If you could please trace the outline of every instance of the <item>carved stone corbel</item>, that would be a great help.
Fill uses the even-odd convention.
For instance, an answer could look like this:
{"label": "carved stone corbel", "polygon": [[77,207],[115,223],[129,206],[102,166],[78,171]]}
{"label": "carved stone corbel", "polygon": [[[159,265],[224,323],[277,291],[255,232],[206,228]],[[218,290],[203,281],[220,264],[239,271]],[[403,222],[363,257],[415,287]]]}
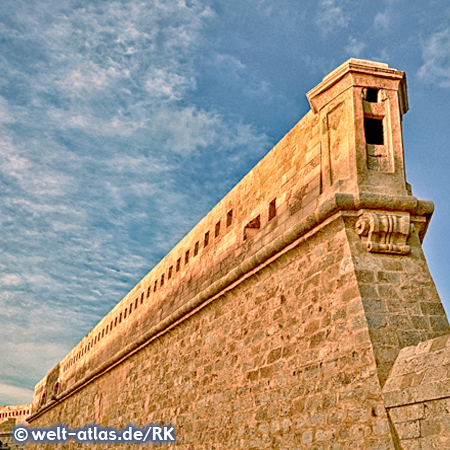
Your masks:
{"label": "carved stone corbel", "polygon": [[363,236],[367,236],[367,240],[366,244],[368,252],[382,253],[399,254],[406,255],[410,253],[410,247],[406,243],[414,229],[414,225],[410,221],[410,215],[383,214],[372,212],[365,212],[358,220],[355,227],[358,235]]}

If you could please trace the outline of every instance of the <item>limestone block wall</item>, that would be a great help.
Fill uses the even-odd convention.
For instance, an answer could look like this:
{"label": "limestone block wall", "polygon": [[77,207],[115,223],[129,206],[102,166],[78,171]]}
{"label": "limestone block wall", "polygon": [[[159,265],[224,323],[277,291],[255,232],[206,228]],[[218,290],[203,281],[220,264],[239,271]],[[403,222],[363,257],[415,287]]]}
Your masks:
{"label": "limestone block wall", "polygon": [[[410,252],[406,255],[379,254],[375,259],[372,252],[361,251],[361,237],[356,233],[348,233],[359,290],[376,361],[381,384],[384,384],[388,374],[401,349],[449,332],[449,324],[443,307],[427,266],[419,238],[421,221],[412,216],[416,230],[408,240]],[[357,223],[357,217],[349,218],[354,221],[349,230],[355,230]]]}
{"label": "limestone block wall", "polygon": [[176,428],[178,439],[176,449],[237,448],[281,448],[286,449],[389,448],[390,436],[388,419],[383,405],[375,362],[367,329],[363,326],[364,316],[342,217],[338,214],[320,228],[305,236],[297,243],[252,276],[97,379],[65,401],[57,404],[46,414],[33,421],[33,425],[62,421],[75,428],[91,422],[120,426],[133,422],[143,425],[147,423],[170,423]]}
{"label": "limestone block wall", "polygon": [[18,450],[24,447],[14,442],[11,435],[11,430],[17,425],[22,424],[26,424],[26,419],[31,413],[32,404],[21,404],[23,405],[5,406],[0,406],[0,450],[5,449]]}
{"label": "limestone block wall", "polygon": [[[391,202],[389,206],[416,211],[417,199],[403,196],[407,193],[402,156],[400,114],[406,107],[399,108],[398,99],[407,95],[403,92],[404,74],[379,63],[367,63],[351,60],[324,79],[322,83],[307,95],[313,108],[229,194],[102,320],[86,336],[36,387],[32,408],[36,410],[63,392],[71,389],[128,350],[129,346],[146,340],[156,327],[164,328],[166,322],[172,322],[174,313],[190,308],[189,303],[198,303],[218,292],[221,287],[239,278],[249,267],[254,266],[267,254],[276,252],[287,239],[292,240],[331,214],[343,204],[352,209],[358,209],[365,205]],[[386,142],[396,162],[395,170],[385,174],[379,169],[373,175],[369,169],[372,165],[364,136],[365,110],[380,109],[379,114],[384,115]],[[359,190],[359,179],[372,182],[371,189],[376,192],[383,186],[385,196],[380,198]],[[366,101],[363,91],[368,88],[379,91],[380,101],[372,104]],[[344,191],[340,198],[335,195]]]}
{"label": "limestone block wall", "polygon": [[418,345],[405,348],[401,351],[394,365],[383,390],[383,397],[402,449],[407,450],[429,450],[433,449],[446,450],[450,449],[450,335],[445,335],[440,337],[419,343]]}
{"label": "limestone block wall", "polygon": [[17,444],[13,439],[11,433],[16,424],[23,423],[24,421],[18,418],[17,420],[13,417],[9,417],[0,422],[0,450],[20,450],[24,448],[24,445]]}
{"label": "limestone block wall", "polygon": [[70,388],[106,361],[122,351],[143,336],[154,327],[169,319],[175,311],[212,286],[237,267],[281,235],[291,226],[307,215],[315,208],[321,191],[319,131],[318,120],[313,114],[308,114],[201,222],[72,350],[36,388],[33,404],[35,410],[63,391]]}
{"label": "limestone block wall", "polygon": [[35,388],[31,426],[63,424],[75,428],[92,422],[119,427],[129,424],[169,423],[176,427],[178,440],[175,446],[181,449],[250,448],[335,450],[352,449],[388,450],[400,447],[383,402],[382,388],[401,348],[450,332],[449,326],[420,248],[433,210],[432,203],[415,199],[405,179],[400,119],[407,110],[405,74],[378,63],[349,59],[307,94],[312,109],[267,155]]}

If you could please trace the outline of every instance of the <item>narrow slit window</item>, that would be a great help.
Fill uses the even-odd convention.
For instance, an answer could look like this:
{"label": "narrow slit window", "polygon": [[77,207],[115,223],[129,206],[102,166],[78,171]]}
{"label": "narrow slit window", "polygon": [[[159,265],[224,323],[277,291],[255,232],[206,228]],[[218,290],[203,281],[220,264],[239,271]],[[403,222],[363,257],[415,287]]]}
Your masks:
{"label": "narrow slit window", "polygon": [[216,222],[215,229],[215,237],[217,238],[220,234],[220,224],[221,226],[220,220],[217,224]]}
{"label": "narrow slit window", "polygon": [[367,88],[365,92],[365,100],[368,102],[373,103],[377,103],[378,101],[378,94],[379,90],[374,88]]}
{"label": "narrow slit window", "polygon": [[147,290],[147,298],[149,298],[151,290],[151,289],[150,285]]}
{"label": "narrow slit window", "polygon": [[135,299],[135,304],[134,309],[137,309],[138,303],[138,298]]}
{"label": "narrow slit window", "polygon": [[208,246],[209,242],[209,231],[205,233],[204,242],[204,247]]}
{"label": "narrow slit window", "polygon": [[124,319],[126,319],[127,315],[127,308],[125,308],[124,313]]}
{"label": "narrow slit window", "polygon": [[185,254],[185,265],[187,265],[189,261],[189,250],[187,250]]}
{"label": "narrow slit window", "polygon": [[199,242],[196,242],[194,248],[194,257],[198,255],[199,249]]}
{"label": "narrow slit window", "polygon": [[129,308],[129,313],[131,314],[132,313],[132,309],[133,305],[134,304],[130,303]]}
{"label": "narrow slit window", "polygon": [[119,316],[119,325],[121,323],[122,319],[122,311]]}
{"label": "narrow slit window", "polygon": [[156,292],[157,288],[157,280],[155,280],[154,287],[154,292]]}
{"label": "narrow slit window", "polygon": [[168,280],[170,280],[172,278],[173,266],[171,266],[169,267],[168,276]]}
{"label": "narrow slit window", "polygon": [[162,273],[160,285],[163,286],[164,286],[164,282],[165,280],[164,279],[165,275],[163,274]]}
{"label": "narrow slit window", "polygon": [[269,209],[268,220],[271,221],[276,215],[276,199],[273,199],[269,204]]}
{"label": "narrow slit window", "polygon": [[140,303],[142,304],[144,299],[144,292],[141,293]]}
{"label": "narrow slit window", "polygon": [[176,272],[179,272],[180,271],[181,263],[181,258],[179,258],[177,259],[176,268]]}
{"label": "narrow slit window", "polygon": [[244,242],[247,238],[254,236],[259,230],[261,225],[260,222],[260,217],[258,214],[258,216],[247,224],[244,228],[244,234],[243,238]]}
{"label": "narrow slit window", "polygon": [[229,210],[231,211],[228,211],[227,215],[227,219],[226,223],[227,229],[230,225],[231,227],[233,216],[233,210]]}
{"label": "narrow slit window", "polygon": [[370,145],[384,145],[383,121],[382,119],[376,119],[365,117],[364,120],[364,127],[365,131],[366,143]]}

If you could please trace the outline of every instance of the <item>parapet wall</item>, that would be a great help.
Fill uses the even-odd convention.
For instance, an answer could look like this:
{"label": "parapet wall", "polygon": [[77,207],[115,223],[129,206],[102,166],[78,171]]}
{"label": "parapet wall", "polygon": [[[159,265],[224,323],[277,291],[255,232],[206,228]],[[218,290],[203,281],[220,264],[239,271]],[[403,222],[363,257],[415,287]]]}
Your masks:
{"label": "parapet wall", "polygon": [[26,419],[31,413],[31,404],[21,404],[23,405],[5,406],[0,406],[0,450],[21,450],[24,445],[18,445],[12,438],[11,432],[16,425],[22,424],[26,424]]}
{"label": "parapet wall", "polygon": [[361,448],[395,448],[380,390],[401,348],[450,332],[449,326],[420,248],[433,210],[432,203],[414,198],[405,179],[400,118],[407,110],[405,74],[378,63],[349,59],[307,94],[312,108],[255,168],[36,386],[30,423],[35,427],[62,422],[73,427],[92,422],[118,426],[131,422],[166,422],[177,426],[180,447],[225,448],[231,440],[243,448],[302,448],[331,449],[330,441]]}
{"label": "parapet wall", "polygon": [[31,404],[21,404],[23,405],[5,406],[0,406],[0,424],[10,419],[14,419],[18,423],[25,423],[27,418],[31,413]]}

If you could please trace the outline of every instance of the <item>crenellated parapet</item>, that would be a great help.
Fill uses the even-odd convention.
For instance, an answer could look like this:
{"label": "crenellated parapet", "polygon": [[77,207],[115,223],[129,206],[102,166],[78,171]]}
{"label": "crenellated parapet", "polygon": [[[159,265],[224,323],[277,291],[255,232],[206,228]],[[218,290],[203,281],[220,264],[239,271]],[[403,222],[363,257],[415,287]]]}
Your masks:
{"label": "crenellated parapet", "polygon": [[0,406],[0,424],[6,421],[13,419],[17,423],[25,423],[27,418],[31,413],[31,404],[21,404],[23,405],[4,406]]}

